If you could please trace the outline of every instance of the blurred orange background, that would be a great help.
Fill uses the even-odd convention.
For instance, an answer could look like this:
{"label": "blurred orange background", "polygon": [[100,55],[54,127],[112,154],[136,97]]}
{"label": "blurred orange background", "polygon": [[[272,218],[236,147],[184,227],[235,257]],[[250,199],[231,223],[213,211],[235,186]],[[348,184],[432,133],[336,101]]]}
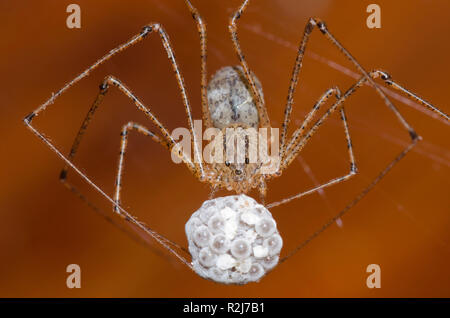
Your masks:
{"label": "blurred orange background", "polygon": [[[136,243],[96,214],[57,181],[63,162],[23,126],[21,119],[101,56],[136,33],[148,22],[160,22],[168,32],[187,86],[195,118],[201,118],[199,42],[194,22],[183,2],[178,0],[76,1],[81,7],[81,29],[68,29],[66,7],[74,1],[22,1],[2,0],[0,4],[1,38],[0,62],[2,99],[0,116],[2,139],[0,163],[0,297],[450,297],[450,168],[449,126],[396,101],[398,107],[424,140],[384,178],[380,184],[344,217],[342,227],[334,225],[259,282],[241,286],[225,286],[204,280],[166,253],[155,243],[151,248],[164,254],[164,258]],[[249,65],[262,82],[267,106],[274,127],[280,127],[294,58],[308,17],[317,16],[326,21],[330,30],[367,69],[380,68],[388,70],[394,78],[448,113],[449,62],[450,2],[444,0],[376,1],[381,7],[382,29],[368,29],[366,8],[372,1],[339,0],[335,1],[258,0],[252,2],[240,21],[239,34]],[[347,112],[359,174],[349,181],[326,189],[325,197],[315,194],[272,209],[285,242],[284,255],[298,245],[347,204],[409,141],[407,134],[371,88],[365,86],[347,102]],[[112,59],[66,93],[32,122],[66,154],[103,78],[110,74],[120,78],[171,129],[187,125],[177,85],[158,36],[152,36]],[[184,223],[208,196],[210,189],[196,180],[184,166],[173,164],[167,151],[147,138],[131,133],[125,167],[123,198],[124,207],[155,230],[185,246]],[[85,136],[75,163],[109,194],[113,193],[121,126],[131,120],[151,126],[150,122],[117,90],[111,89]],[[321,183],[348,172],[348,163],[343,130],[337,116],[333,116],[310,141],[298,160],[279,178],[270,183],[267,201],[271,202],[314,186],[313,178]],[[221,66],[238,64],[227,29],[228,17],[241,1],[193,1],[208,24],[209,46],[209,77]],[[299,123],[326,88],[337,85],[344,91],[354,80],[307,55],[296,95],[293,123]],[[315,29],[308,49],[324,58],[355,70]],[[111,211],[110,205],[70,170],[69,177],[91,199],[106,211]],[[66,288],[66,266],[73,263],[81,265],[82,289]],[[369,289],[366,285],[368,264],[381,265],[381,289]],[[304,172],[305,164],[309,166],[313,175]]]}

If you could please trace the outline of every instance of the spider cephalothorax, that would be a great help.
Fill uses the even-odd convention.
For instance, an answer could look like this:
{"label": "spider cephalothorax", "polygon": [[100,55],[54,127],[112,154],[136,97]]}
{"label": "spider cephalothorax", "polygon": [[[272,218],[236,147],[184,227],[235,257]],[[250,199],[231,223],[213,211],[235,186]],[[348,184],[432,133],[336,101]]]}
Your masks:
{"label": "spider cephalothorax", "polygon": [[247,132],[253,132],[257,131],[252,127],[242,124],[233,124],[222,129],[214,152],[220,152],[220,156],[216,156],[216,153],[212,154],[215,158],[220,158],[205,167],[209,180],[206,181],[210,183],[216,188],[220,187],[238,193],[246,193],[251,189],[260,186],[264,181],[264,176],[261,172],[261,168],[264,164],[257,155],[257,138],[254,133],[251,135]]}

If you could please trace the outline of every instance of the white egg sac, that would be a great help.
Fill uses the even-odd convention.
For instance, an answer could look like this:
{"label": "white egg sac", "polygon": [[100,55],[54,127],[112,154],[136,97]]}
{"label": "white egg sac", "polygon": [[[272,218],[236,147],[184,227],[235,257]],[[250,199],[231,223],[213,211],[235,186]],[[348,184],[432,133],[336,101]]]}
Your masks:
{"label": "white egg sac", "polygon": [[283,242],[276,227],[276,223],[271,214],[267,209],[248,196],[242,194],[216,198],[204,202],[200,209],[194,212],[186,224],[185,228],[194,271],[203,278],[226,284],[244,284],[259,281],[263,276],[277,265]]}

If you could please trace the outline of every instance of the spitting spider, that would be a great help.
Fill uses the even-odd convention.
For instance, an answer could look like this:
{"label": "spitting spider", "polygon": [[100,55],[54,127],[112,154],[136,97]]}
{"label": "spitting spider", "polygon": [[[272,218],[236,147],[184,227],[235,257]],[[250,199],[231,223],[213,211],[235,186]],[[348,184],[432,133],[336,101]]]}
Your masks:
{"label": "spitting spider", "polygon": [[[231,162],[217,163],[208,163],[201,158],[199,137],[194,132],[194,123],[184,81],[168,36],[162,25],[155,23],[148,24],[137,34],[102,57],[53,95],[44,103],[23,119],[28,128],[54,151],[66,164],[61,173],[60,178],[67,187],[77,193],[76,189],[66,181],[68,167],[73,169],[103,196],[112,203],[115,212],[150,235],[192,269],[192,265],[174,249],[180,247],[144,225],[128,213],[120,204],[120,195],[123,170],[129,132],[133,130],[149,137],[172,152],[177,152],[182,161],[199,181],[210,184],[213,190],[223,188],[241,194],[257,188],[263,200],[267,190],[267,182],[283,173],[290,165],[322,124],[335,112],[339,112],[347,143],[350,170],[347,174],[310,189],[276,202],[265,205],[267,209],[280,205],[338,183],[345,181],[357,173],[351,138],[344,107],[344,102],[365,83],[371,86],[408,132],[412,142],[392,160],[358,196],[311,237],[282,260],[290,256],[340,217],[365,196],[417,143],[421,138],[387,97],[375,79],[381,79],[382,84],[399,91],[408,97],[441,116],[447,122],[450,117],[434,106],[394,81],[388,73],[382,70],[366,71],[359,63],[330,32],[324,22],[316,18],[311,18],[307,23],[299,46],[289,86],[280,139],[279,152],[279,168],[271,173],[262,173],[261,169],[263,165],[262,161],[252,162],[246,160],[242,163]],[[177,143],[167,129],[130,89],[118,79],[112,76],[107,76],[100,85],[100,91],[84,120],[67,157],[60,152],[44,135],[31,125],[33,119],[42,112],[67,90],[113,56],[145,39],[152,33],[157,34],[160,38],[175,75],[187,117],[195,158],[190,158],[176,148]],[[257,128],[271,128],[267,109],[264,102],[261,84],[249,68],[241,48],[237,32],[238,22],[249,4],[249,0],[244,0],[238,9],[231,16],[228,26],[233,46],[239,60],[239,66],[221,68],[208,84],[206,63],[207,59],[207,44],[206,25],[198,11],[188,0],[184,0],[195,22],[200,38],[201,84],[201,104],[203,116],[203,124],[205,128],[215,127],[223,131],[231,127],[246,129],[250,127]],[[83,136],[93,116],[111,87],[115,87],[132,100],[135,106],[146,115],[157,128],[159,132],[154,132],[141,125],[131,122],[124,125],[121,134],[121,143],[114,198],[110,197],[73,164],[73,160]],[[342,93],[338,87],[329,88],[320,97],[303,121],[290,137],[287,133],[291,118],[295,92],[307,44],[315,28],[357,68],[362,76],[354,84]],[[326,109],[323,115],[313,122],[320,108],[331,98],[335,98],[334,103]]]}

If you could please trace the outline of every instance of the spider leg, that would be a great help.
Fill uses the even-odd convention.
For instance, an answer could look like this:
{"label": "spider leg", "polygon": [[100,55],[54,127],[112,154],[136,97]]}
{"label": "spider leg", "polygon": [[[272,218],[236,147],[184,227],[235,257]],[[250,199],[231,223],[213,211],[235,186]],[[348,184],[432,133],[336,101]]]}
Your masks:
{"label": "spider leg", "polygon": [[[164,258],[169,261],[173,260],[171,257],[169,260],[168,256],[162,253],[149,244],[148,237],[149,236],[143,235],[141,231],[137,231],[135,227],[133,227],[133,233],[127,228],[110,216],[109,217],[108,213],[99,208],[93,203],[73,185],[65,179],[61,179],[61,180],[65,187],[68,189],[80,199],[86,203],[93,211],[103,218],[109,223],[116,227],[123,233],[135,242],[140,244],[149,249],[154,254]],[[185,249],[173,243],[174,247],[175,246],[179,248],[185,252]],[[166,242],[170,244],[172,242],[167,239],[166,238]]]}
{"label": "spider leg", "polygon": [[[69,161],[73,161],[83,137],[91,120],[107,93],[110,84],[119,83],[121,82],[113,77],[109,76],[104,80],[100,86],[100,91],[88,112],[82,124],[74,141],[68,157]],[[92,203],[73,185],[67,182],[68,165],[65,165],[60,174],[60,181],[72,192],[88,204],[93,210],[106,218],[108,222],[113,223],[119,227],[123,231],[127,231]],[[164,134],[168,131],[145,106],[121,83],[121,91],[133,100],[138,108],[146,113],[150,118],[161,130]],[[176,149],[172,148],[174,144],[170,136],[164,139],[152,133],[153,139],[171,151]],[[178,154],[192,172],[195,172],[195,167],[188,157],[182,156],[180,151]],[[120,212],[116,205],[114,205],[114,211],[120,214]],[[116,197],[120,196],[116,191]]]}
{"label": "spider leg", "polygon": [[438,108],[417,95],[399,84],[393,80],[390,74],[385,71],[379,70],[374,70],[372,73],[374,79],[380,77],[384,82],[388,86],[403,93],[406,96],[424,106],[429,110],[439,115],[439,116],[449,122],[450,118],[448,115]]}
{"label": "spider leg", "polygon": [[200,39],[200,43],[201,71],[201,92],[202,108],[203,118],[204,124],[206,128],[212,127],[211,117],[208,105],[207,94],[207,63],[206,65],[207,57],[207,30],[206,25],[197,9],[193,6],[189,0],[185,0],[185,2],[194,20],[195,20]]}
{"label": "spider leg", "polygon": [[[115,206],[115,201],[107,194],[84,173],[67,158],[64,155],[59,149],[55,147],[51,141],[40,132],[32,125],[28,125],[28,128],[56,154],[60,158],[95,190]],[[133,226],[135,226],[147,234],[163,246],[167,250],[171,253],[190,269],[193,270],[192,264],[188,261],[170,246],[163,237],[143,223],[139,221],[134,217],[127,211],[120,206],[119,205],[120,216],[130,223]]]}
{"label": "spider leg", "polygon": [[[154,31],[158,33],[162,41],[163,46],[171,63],[177,82],[188,119],[189,129],[193,139],[195,157],[194,164],[196,168],[196,176],[200,178],[204,176],[203,164],[200,155],[198,137],[194,132],[193,126],[193,122],[190,105],[187,95],[183,77],[176,61],[175,55],[168,36],[162,26],[156,22],[143,27],[141,32],[133,37],[125,43],[115,48],[98,60],[75,78],[68,83],[56,93],[51,96],[45,103],[41,105],[34,111],[24,118],[24,122],[27,127],[34,132],[37,129],[32,129],[31,123],[33,119],[46,109],[49,105],[54,103],[57,98],[72,86],[79,81],[90,74],[93,70],[113,56],[131,46],[143,40],[146,36]],[[134,96],[129,90],[121,86],[119,81],[112,77],[108,77],[103,84],[112,84],[118,87],[125,93],[129,92],[132,95],[127,95],[136,103]],[[158,127],[162,132],[164,137],[170,140],[171,138],[169,133],[161,124],[154,121],[154,116],[146,113]],[[144,107],[142,109],[142,103],[138,102],[136,106],[145,112],[149,111]],[[103,96],[100,92],[98,99],[99,104]],[[101,90],[108,88],[107,87],[101,87]]]}
{"label": "spider leg", "polygon": [[[140,33],[132,37],[131,39],[115,48],[99,59],[76,77],[65,85],[35,110],[26,116],[23,121],[27,128],[41,140],[58,156],[65,162],[66,166],[74,170],[91,186],[115,206],[115,201],[98,186],[84,173],[67,158],[62,153],[59,149],[54,146],[52,142],[31,124],[32,120],[42,112],[67,90],[79,81],[87,76],[95,69],[109,59],[120,52],[144,39],[147,35],[154,31],[158,32],[161,38],[166,51],[175,73],[189,121],[190,130],[194,140],[194,147],[196,154],[196,158],[195,171],[200,171],[200,175],[203,176],[203,167],[202,162],[199,158],[198,144],[193,129],[192,117],[188,100],[185,91],[184,82],[175,60],[174,54],[167,35],[160,25],[155,23],[145,26]],[[182,262],[192,270],[192,265],[182,256],[175,251],[172,247],[168,245],[163,237],[139,221],[124,209],[119,206],[120,215],[133,225],[139,228],[162,245]],[[109,78],[113,84],[126,91],[126,88],[113,78]],[[164,138],[170,137],[167,132],[162,134]],[[101,93],[97,99],[102,99]],[[136,99],[134,103],[140,103]],[[147,116],[151,117],[148,111]],[[162,130],[162,125],[158,127]]]}
{"label": "spider leg", "polygon": [[299,245],[280,260],[280,263],[285,261],[296,253],[338,220],[341,218],[367,194],[400,160],[405,157],[408,152],[414,147],[421,138],[419,137],[414,140],[398,155],[379,173],[369,185],[365,188],[348,204],[337,214],[326,222],[322,227],[315,232]]}
{"label": "spider leg", "polygon": [[[357,173],[357,169],[353,152],[353,148],[347,120],[344,108],[343,106],[340,110],[340,114],[344,129],[346,141],[347,141],[348,154],[350,163],[350,169],[349,173],[345,175],[331,180],[325,183],[312,188],[308,190],[276,202],[271,203],[266,206],[267,208],[271,208],[279,205],[284,204],[293,200],[320,190],[327,187],[344,181],[348,179]],[[305,128],[305,123],[310,121],[314,114],[327,99],[334,93],[337,99],[340,99],[340,92],[338,88],[331,88],[325,92],[307,116],[304,122],[300,128],[295,132],[300,134]]]}
{"label": "spider leg", "polygon": [[123,126],[121,132],[121,142],[119,155],[119,159],[117,171],[116,182],[115,181],[116,189],[114,199],[115,203],[113,207],[113,212],[120,213],[119,209],[120,203],[120,195],[121,187],[123,172],[124,160],[126,152],[128,141],[128,134],[130,130],[134,130],[144,135],[152,138],[156,142],[160,144],[169,148],[165,142],[158,136],[152,132],[142,125],[137,124],[133,122],[129,122]]}
{"label": "spider leg", "polygon": [[[119,223],[117,222],[104,211],[98,207],[93,203],[73,185],[65,179],[61,179],[61,181],[67,189],[68,189],[80,199],[86,203],[91,209],[99,215],[103,217],[107,222],[115,226],[126,235],[136,242],[142,244],[147,247],[150,247],[145,243],[145,239],[129,231]],[[151,251],[156,253],[161,256],[161,254],[156,250],[151,249]]]}
{"label": "spider leg", "polygon": [[210,192],[208,196],[208,198],[209,200],[214,199],[215,195],[219,188],[219,186],[211,186]]}
{"label": "spider leg", "polygon": [[[125,125],[122,131],[122,140],[116,187],[115,198],[112,210],[122,216],[119,208],[120,188],[123,163],[123,157],[125,153],[128,129],[135,129],[151,137],[155,141],[159,143],[170,151],[175,149],[172,137],[168,134],[167,129],[163,126],[146,106],[142,104],[136,96],[123,84],[117,79],[109,75],[100,86],[100,91],[85,118],[75,139],[69,154],[68,159],[72,161],[76,154],[82,139],[93,116],[106,95],[111,84],[118,88],[127,96],[134,101],[135,105],[149,117],[155,125],[159,127],[164,137],[164,139],[149,131],[141,126],[131,123]],[[60,179],[68,188],[96,211],[107,218],[108,221],[112,219],[105,215],[105,213],[92,204],[82,193],[72,185],[67,182],[67,174],[69,166],[66,164],[62,170],[60,175]],[[195,165],[180,151],[178,154],[192,172],[195,172]],[[179,248],[184,251],[186,250],[175,243],[167,239],[163,236],[154,232],[159,238],[172,246]]]}
{"label": "spider leg", "polygon": [[[348,89],[342,97],[338,99],[338,101],[328,109],[326,113],[314,124],[306,135],[304,133],[303,124],[294,134],[286,149],[280,168],[282,170],[286,169],[289,164],[294,160],[296,156],[302,149],[320,126],[333,112],[342,107],[343,102],[365,83],[368,79],[372,80],[380,77],[387,86],[393,86],[395,85],[411,98],[412,98],[441,116],[448,121],[449,116],[444,113],[436,107],[420,98],[415,94],[394,82],[386,72],[378,70],[375,70],[369,73],[369,77],[363,76],[352,86]],[[419,137],[416,133],[413,140],[419,139]]]}
{"label": "spider leg", "polygon": [[263,178],[261,178],[259,185],[259,189],[260,201],[262,205],[265,205],[265,201],[267,193],[267,184],[265,179]]}
{"label": "spider leg", "polygon": [[[114,199],[115,203],[113,206],[113,211],[120,214],[120,209],[119,211],[120,203],[120,194],[122,182],[124,162],[128,141],[128,135],[129,131],[134,130],[143,135],[150,137],[155,141],[159,143],[164,146],[168,145],[159,137],[155,134],[142,125],[137,124],[133,122],[129,122],[125,125],[124,125],[121,131],[121,142],[117,172],[116,183],[115,182],[116,188]],[[180,246],[176,243],[170,240],[159,234],[158,234],[165,242],[182,250],[188,253],[186,249]]]}
{"label": "spider leg", "polygon": [[[72,161],[77,151],[82,139],[93,116],[105,97],[109,90],[110,84],[117,88],[133,101],[137,108],[143,112],[160,130],[164,139],[159,136],[157,141],[170,150],[175,151],[175,146],[176,144],[172,137],[164,126],[153,114],[126,86],[113,76],[107,76],[100,86],[100,90],[93,104],[89,110],[82,124],[74,141],[68,157],[68,159]],[[195,174],[195,166],[188,157],[180,152],[179,155],[190,170]],[[66,178],[68,168],[67,164],[60,173],[60,178],[63,182]]]}
{"label": "spider leg", "polygon": [[296,129],[292,136],[288,148],[287,146],[287,151],[281,154],[281,162],[283,163],[292,148],[294,143],[300,138],[304,136],[305,129],[310,123],[316,113],[325,102],[334,94],[338,100],[341,98],[341,93],[338,87],[334,87],[329,89],[321,96],[312,109],[306,116],[300,127]]}
{"label": "spider leg", "polygon": [[[408,154],[422,137],[416,135],[408,146],[399,153],[358,195],[337,214],[332,218],[328,220],[325,224],[286,256],[279,261],[282,262],[289,258],[301,249],[345,214],[371,191],[396,164]],[[411,98],[417,101],[431,110],[435,112],[448,121],[449,116],[431,104],[422,99],[415,94],[396,83],[391,78],[385,71],[375,70],[369,74],[370,78],[375,79],[379,77],[389,86],[393,86],[404,93]],[[340,107],[344,100],[353,93],[367,81],[367,77],[363,76],[360,80],[349,89],[316,123],[311,129],[310,132],[314,132],[323,121],[325,119],[334,111]],[[309,133],[302,139],[305,140],[307,139],[312,135]],[[291,156],[295,154],[298,149],[293,149]],[[298,146],[303,143],[302,141]],[[302,146],[297,148],[302,148]]]}
{"label": "spider leg", "polygon": [[76,77],[72,80],[66,84],[57,92],[53,94],[50,98],[31,113],[27,115],[24,119],[25,124],[29,127],[34,117],[38,116],[40,112],[44,111],[48,106],[54,103],[57,98],[83,78],[87,77],[92,71],[115,55],[124,50],[134,45],[142,40],[149,34],[153,32],[153,28],[156,24],[150,24],[152,25],[145,26],[140,33],[132,37],[131,39],[115,48],[108,53],[99,59]]}
{"label": "spider leg", "polygon": [[286,149],[286,143],[287,131],[290,120],[290,116],[292,111],[293,97],[298,80],[298,78],[307,44],[310,36],[316,26],[320,31],[333,45],[337,47],[339,51],[345,55],[352,63],[367,79],[369,83],[383,100],[386,105],[392,110],[402,124],[408,131],[412,140],[416,139],[417,135],[413,128],[412,128],[385,94],[369,75],[369,74],[360,64],[328,30],[324,22],[317,18],[310,18],[305,28],[303,37],[299,46],[297,56],[290,83],[283,125],[282,127],[281,144],[280,148],[282,157]]}
{"label": "spider leg", "polygon": [[236,52],[241,65],[244,71],[244,75],[250,86],[253,96],[254,96],[259,117],[260,127],[270,127],[270,121],[267,113],[267,109],[264,105],[261,97],[259,94],[254,80],[250,73],[250,70],[243,54],[237,34],[237,22],[245,10],[249,3],[249,0],[244,0],[240,7],[233,13],[230,19],[228,27],[234,47],[235,52]]}
{"label": "spider leg", "polygon": [[[121,214],[119,210],[120,200],[121,179],[123,164],[123,158],[125,154],[128,131],[134,129],[143,134],[152,137],[152,139],[169,149],[169,144],[143,126],[130,122],[124,126],[121,133],[122,139],[119,163],[117,180],[116,182],[115,203],[113,207],[113,211],[119,214]],[[85,202],[97,213],[103,216],[107,221],[116,226],[122,231],[139,243],[144,243],[147,247],[151,247],[145,239],[145,237],[142,237],[138,231],[133,226],[133,229],[137,235],[128,231],[120,224],[116,222],[102,210],[87,199],[77,188],[67,181],[68,166],[66,165],[62,170],[60,176],[60,181],[72,192]],[[99,103],[94,103],[87,115],[73,144],[68,158],[72,161],[77,151],[83,135],[92,117],[99,105]],[[173,246],[187,252],[186,249],[171,241],[160,234],[157,234],[160,239]],[[152,249],[151,249],[153,251],[157,251]]]}

